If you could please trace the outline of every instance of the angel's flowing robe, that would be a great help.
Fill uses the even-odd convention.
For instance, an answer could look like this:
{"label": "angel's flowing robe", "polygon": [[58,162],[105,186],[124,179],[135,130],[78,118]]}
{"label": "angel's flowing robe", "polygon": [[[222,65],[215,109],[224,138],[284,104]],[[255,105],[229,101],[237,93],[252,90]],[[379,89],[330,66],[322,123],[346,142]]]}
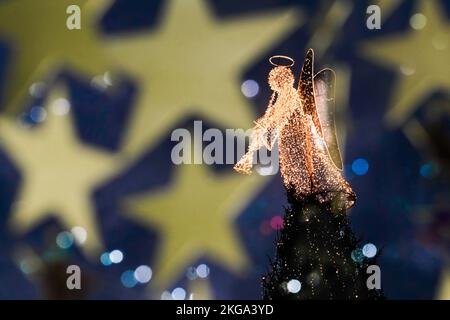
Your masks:
{"label": "angel's flowing robe", "polygon": [[289,116],[280,131],[278,140],[280,167],[281,173],[285,187],[294,194],[300,200],[313,195],[321,202],[329,202],[335,199],[343,200],[338,202],[342,204],[347,208],[353,206],[356,197],[349,184],[342,176],[341,172],[332,162],[326,148],[325,142],[319,135],[313,122],[312,117],[301,112],[301,108],[296,108]]}

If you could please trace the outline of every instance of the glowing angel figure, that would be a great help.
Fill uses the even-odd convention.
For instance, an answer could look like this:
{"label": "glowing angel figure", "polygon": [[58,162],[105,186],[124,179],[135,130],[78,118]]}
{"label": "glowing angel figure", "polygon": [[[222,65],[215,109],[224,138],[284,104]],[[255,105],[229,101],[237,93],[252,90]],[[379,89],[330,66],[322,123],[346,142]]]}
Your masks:
{"label": "glowing angel figure", "polygon": [[[325,69],[313,75],[313,52],[311,48],[307,53],[301,73],[298,88],[294,89],[294,77],[290,68],[294,63],[293,59],[285,56],[274,56],[269,60],[275,67],[269,73],[268,81],[273,93],[268,107],[264,115],[256,121],[252,137],[248,151],[233,168],[240,173],[249,174],[253,165],[253,153],[264,146],[270,151],[276,141],[278,142],[280,165],[281,172],[286,188],[294,193],[296,197],[300,200],[313,195],[321,202],[331,201],[338,196],[347,209],[354,205],[356,197],[349,184],[341,175],[342,162],[336,136],[334,120],[334,99],[335,73],[330,69]],[[275,64],[273,59],[284,59],[288,61],[288,65]]]}

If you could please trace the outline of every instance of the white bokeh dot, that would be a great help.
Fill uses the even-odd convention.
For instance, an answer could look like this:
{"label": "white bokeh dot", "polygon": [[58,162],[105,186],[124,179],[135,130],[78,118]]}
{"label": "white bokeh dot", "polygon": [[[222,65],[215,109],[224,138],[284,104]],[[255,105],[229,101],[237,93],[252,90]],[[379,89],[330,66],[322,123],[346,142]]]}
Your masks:
{"label": "white bokeh dot", "polygon": [[134,272],[134,276],[136,280],[140,283],[146,283],[150,281],[152,277],[152,269],[148,266],[144,265],[140,265],[142,266],[137,267],[135,271]]}
{"label": "white bokeh dot", "polygon": [[207,278],[209,274],[210,271],[208,266],[205,264],[201,264],[196,268],[196,272],[199,278]]}
{"label": "white bokeh dot", "polygon": [[87,233],[85,229],[83,227],[79,226],[76,226],[71,229],[71,233],[72,233],[74,237],[76,242],[79,244],[83,244],[86,242],[87,238]]}
{"label": "white bokeh dot", "polygon": [[399,67],[402,74],[406,76],[410,76],[414,74],[415,74],[416,71],[415,68],[408,66],[402,65]]}
{"label": "white bokeh dot", "polygon": [[161,300],[172,300],[172,294],[168,291],[164,291],[161,295]]}
{"label": "white bokeh dot", "polygon": [[44,95],[47,85],[43,82],[34,82],[29,88],[29,94],[34,97],[37,98],[42,98]]}
{"label": "white bokeh dot", "polygon": [[254,80],[247,80],[243,82],[241,86],[241,90],[244,96],[248,98],[251,98],[256,96],[259,92],[259,87],[258,83]]}
{"label": "white bokeh dot", "polygon": [[291,279],[287,284],[287,288],[290,293],[298,293],[301,289],[301,282],[296,279]]}
{"label": "white bokeh dot", "polygon": [[105,72],[103,76],[103,80],[106,85],[108,86],[112,86],[113,82],[112,84],[112,78],[110,73],[109,72]]}
{"label": "white bokeh dot", "polygon": [[51,109],[54,114],[62,116],[62,115],[66,115],[70,110],[71,104],[70,106],[70,102],[67,99],[63,98],[57,98],[59,99],[55,99],[51,106]]}
{"label": "white bokeh dot", "polygon": [[364,245],[362,249],[363,255],[368,258],[373,258],[377,253],[377,249],[375,245],[371,243],[368,243]]}
{"label": "white bokeh dot", "polygon": [[175,300],[184,300],[186,297],[186,292],[183,288],[179,287],[177,288],[175,288],[172,292],[172,298]]}
{"label": "white bokeh dot", "polygon": [[416,30],[420,30],[424,28],[426,26],[427,20],[426,16],[420,13],[415,13],[417,14],[412,15],[409,22],[411,27]]}
{"label": "white bokeh dot", "polygon": [[119,263],[123,260],[123,255],[122,251],[116,249],[110,252],[109,257],[112,263],[118,264]]}

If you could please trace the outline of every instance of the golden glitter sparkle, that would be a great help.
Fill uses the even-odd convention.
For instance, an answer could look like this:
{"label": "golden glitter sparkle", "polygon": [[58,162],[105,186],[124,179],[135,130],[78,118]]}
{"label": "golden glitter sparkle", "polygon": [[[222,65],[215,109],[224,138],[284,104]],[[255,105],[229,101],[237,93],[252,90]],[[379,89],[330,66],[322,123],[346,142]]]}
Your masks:
{"label": "golden glitter sparkle", "polygon": [[285,58],[289,62],[283,65],[276,65],[269,73],[268,82],[273,92],[267,109],[264,115],[256,121],[248,151],[233,168],[237,171],[249,175],[255,161],[254,153],[264,146],[270,151],[278,141],[280,168],[285,187],[294,193],[296,197],[300,200],[313,195],[321,202],[329,202],[336,198],[341,199],[346,208],[353,207],[356,197],[349,184],[341,174],[342,162],[336,136],[334,120],[334,99],[335,73],[330,69],[324,69],[314,75],[313,71],[314,57],[313,50],[309,49],[305,58],[300,77],[298,89],[294,88],[294,77],[290,68],[293,62],[292,58],[281,56],[276,56],[278,62],[280,58]]}

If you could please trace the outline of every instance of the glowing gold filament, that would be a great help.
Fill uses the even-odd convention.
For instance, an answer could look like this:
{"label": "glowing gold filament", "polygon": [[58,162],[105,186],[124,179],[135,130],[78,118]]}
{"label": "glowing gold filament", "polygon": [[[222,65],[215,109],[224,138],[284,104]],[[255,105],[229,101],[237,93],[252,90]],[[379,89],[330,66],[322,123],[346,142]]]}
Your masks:
{"label": "glowing gold filament", "polygon": [[[255,122],[253,134],[248,151],[234,167],[236,171],[250,175],[253,164],[253,154],[259,149],[264,146],[271,150],[276,140],[278,143],[280,167],[285,187],[294,193],[296,197],[301,200],[314,194],[320,202],[328,202],[338,197],[343,200],[346,208],[353,206],[356,197],[350,186],[341,174],[342,164],[336,137],[334,122],[334,72],[329,69],[325,69],[313,76],[313,52],[310,48],[305,59],[300,78],[298,89],[294,89],[294,77],[289,66],[277,66],[270,71],[268,79],[269,84],[274,93],[265,114]],[[289,57],[275,56],[279,58],[286,58],[293,62]]]}

